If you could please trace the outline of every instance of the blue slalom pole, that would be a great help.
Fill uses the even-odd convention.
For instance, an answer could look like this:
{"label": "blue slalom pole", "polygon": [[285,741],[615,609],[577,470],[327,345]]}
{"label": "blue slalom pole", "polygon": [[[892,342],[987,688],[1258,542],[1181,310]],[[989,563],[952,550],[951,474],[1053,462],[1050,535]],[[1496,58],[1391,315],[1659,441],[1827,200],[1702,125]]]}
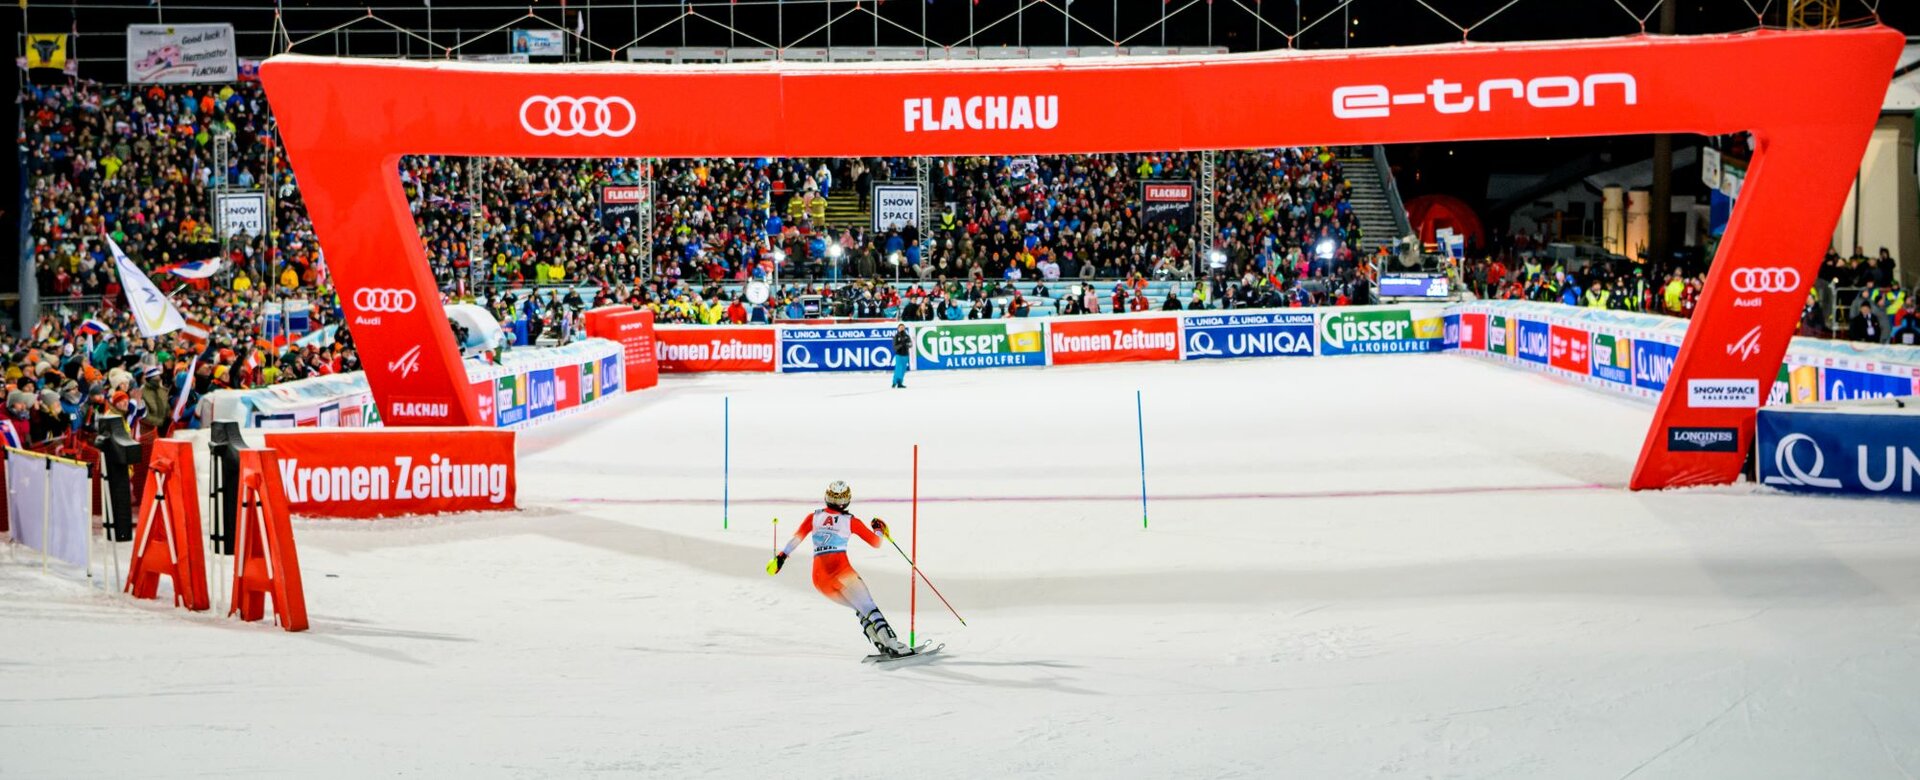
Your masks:
{"label": "blue slalom pole", "polygon": [[1142,517],[1143,530],[1148,527],[1146,468],[1144,445],[1144,421],[1142,395],[1140,390],[1136,390],[1137,427],[1139,439],[1141,485]]}
{"label": "blue slalom pole", "polygon": [[723,530],[727,530],[730,522],[730,396],[723,396]]}

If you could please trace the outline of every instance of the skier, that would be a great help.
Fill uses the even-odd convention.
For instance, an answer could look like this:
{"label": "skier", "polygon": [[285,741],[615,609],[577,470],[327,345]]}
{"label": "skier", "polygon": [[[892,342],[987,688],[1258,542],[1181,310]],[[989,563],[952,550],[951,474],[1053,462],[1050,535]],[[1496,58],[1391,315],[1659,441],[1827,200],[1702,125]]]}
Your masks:
{"label": "skier", "polygon": [[835,481],[827,487],[825,495],[826,507],[809,514],[785,546],[766,567],[769,575],[777,574],[802,538],[811,535],[814,551],[813,584],[825,597],[853,610],[860,619],[866,638],[883,654],[894,657],[911,654],[913,650],[898,639],[872,598],[867,586],[847,560],[848,535],[855,535],[876,549],[889,530],[883,520],[874,517],[871,530],[866,523],[847,512],[851,499],[851,488],[842,481]]}

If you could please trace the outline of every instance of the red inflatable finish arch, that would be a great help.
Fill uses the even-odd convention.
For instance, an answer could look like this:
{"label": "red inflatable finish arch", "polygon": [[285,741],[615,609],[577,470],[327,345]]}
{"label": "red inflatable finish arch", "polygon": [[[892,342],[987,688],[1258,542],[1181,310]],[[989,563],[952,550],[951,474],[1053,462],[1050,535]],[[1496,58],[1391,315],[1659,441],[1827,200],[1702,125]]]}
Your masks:
{"label": "red inflatable finish arch", "polygon": [[[1905,39],[1891,28],[1819,32],[1759,32],[1742,35],[1256,54],[1201,58],[1105,58],[1065,62],[917,63],[852,66],[525,66],[275,57],[260,72],[383,416],[395,425],[468,425],[480,421],[396,172],[402,154],[539,157],[939,156],[1189,150],[1688,132],[1710,134],[1753,130],[1758,146],[1744,189],[1632,478],[1635,489],[1731,482],[1743,463],[1755,407],[1768,395]],[[1666,447],[1670,427],[1738,430],[1738,452],[1672,452]]]}

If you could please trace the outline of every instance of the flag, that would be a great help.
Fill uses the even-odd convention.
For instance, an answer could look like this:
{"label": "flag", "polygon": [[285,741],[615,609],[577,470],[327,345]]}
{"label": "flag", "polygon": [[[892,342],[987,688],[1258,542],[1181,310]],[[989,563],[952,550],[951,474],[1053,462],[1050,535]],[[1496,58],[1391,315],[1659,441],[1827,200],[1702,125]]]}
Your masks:
{"label": "flag", "polygon": [[80,331],[89,335],[89,339],[93,334],[105,335],[111,332],[111,329],[104,323],[96,318],[88,318],[81,323],[79,327]]}
{"label": "flag", "polygon": [[195,355],[185,370],[171,418],[173,422],[177,423],[181,420],[193,388],[198,364],[212,353],[212,348],[210,344],[205,350]]}
{"label": "flag", "polygon": [[[4,436],[5,445],[9,448],[24,448],[25,445],[16,427],[11,419],[0,418],[0,435]],[[22,7],[26,3],[22,0]]]}
{"label": "flag", "polygon": [[103,234],[114,258],[123,290],[127,298],[137,326],[144,337],[153,338],[185,327],[184,317],[174,305],[131,260],[111,237]]}
{"label": "flag", "polygon": [[156,272],[170,273],[176,276],[187,279],[204,279],[212,277],[221,269],[222,261],[216,257],[203,260],[170,264],[157,269]]}
{"label": "flag", "polygon": [[208,325],[198,320],[187,319],[181,329],[181,333],[192,343],[197,346],[205,344],[210,336],[210,329]]}
{"label": "flag", "polygon": [[31,69],[65,69],[67,64],[68,43],[70,39],[67,34],[28,34],[26,38],[26,51],[27,67]]}

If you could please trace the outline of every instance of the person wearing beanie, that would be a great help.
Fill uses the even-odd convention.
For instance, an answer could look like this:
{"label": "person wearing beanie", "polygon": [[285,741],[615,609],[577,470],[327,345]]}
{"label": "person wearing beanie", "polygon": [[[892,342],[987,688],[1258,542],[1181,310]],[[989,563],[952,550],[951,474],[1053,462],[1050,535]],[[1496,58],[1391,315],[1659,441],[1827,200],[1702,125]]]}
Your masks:
{"label": "person wearing beanie", "polygon": [[65,435],[71,426],[71,418],[62,410],[60,393],[52,389],[41,390],[38,399],[39,403],[32,411],[30,417],[30,428],[34,435],[31,440],[37,443],[56,440]]}

